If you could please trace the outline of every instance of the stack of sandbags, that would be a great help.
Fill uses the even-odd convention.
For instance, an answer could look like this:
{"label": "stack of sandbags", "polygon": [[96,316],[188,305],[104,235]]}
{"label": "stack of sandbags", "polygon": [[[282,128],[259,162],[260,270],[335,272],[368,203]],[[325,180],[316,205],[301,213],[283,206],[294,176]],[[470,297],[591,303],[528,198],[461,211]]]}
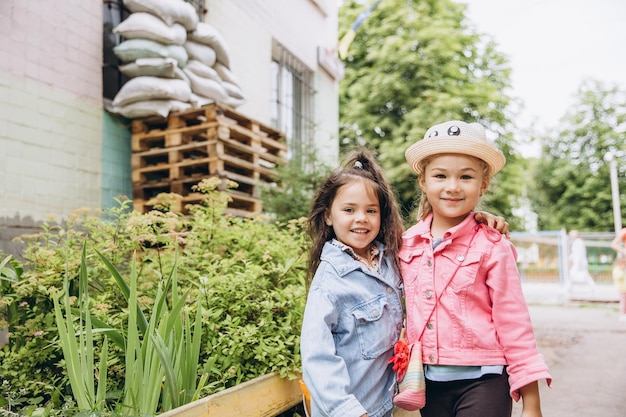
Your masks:
{"label": "stack of sandbags", "polygon": [[180,111],[206,104],[216,102],[236,107],[245,102],[243,94],[236,80],[230,72],[227,46],[217,31],[207,24],[200,22],[192,5],[182,0],[124,0],[124,4],[131,12],[127,18],[114,28],[113,32],[118,34],[125,40],[112,50],[123,63],[118,69],[131,79],[122,86],[109,107],[109,111],[131,118],[136,118],[157,115],[165,117],[172,111]]}
{"label": "stack of sandbags", "polygon": [[230,54],[226,43],[218,31],[209,24],[204,22],[199,22],[195,30],[189,33],[185,45],[189,58],[188,63],[184,70],[191,82],[192,91],[197,95],[200,104],[214,101],[237,107],[245,103],[245,98],[237,80],[230,70]]}

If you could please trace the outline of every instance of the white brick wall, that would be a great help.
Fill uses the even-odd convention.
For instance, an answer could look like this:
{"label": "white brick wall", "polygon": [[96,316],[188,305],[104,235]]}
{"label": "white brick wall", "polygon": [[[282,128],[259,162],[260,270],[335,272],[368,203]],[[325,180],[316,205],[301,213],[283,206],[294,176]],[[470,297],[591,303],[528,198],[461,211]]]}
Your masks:
{"label": "white brick wall", "polygon": [[102,54],[102,2],[75,0],[54,1],[38,0],[1,0],[0,5],[0,224],[5,224],[8,218],[29,218],[38,222],[51,213],[61,218],[79,207],[100,207],[102,128],[102,87],[101,76]]}

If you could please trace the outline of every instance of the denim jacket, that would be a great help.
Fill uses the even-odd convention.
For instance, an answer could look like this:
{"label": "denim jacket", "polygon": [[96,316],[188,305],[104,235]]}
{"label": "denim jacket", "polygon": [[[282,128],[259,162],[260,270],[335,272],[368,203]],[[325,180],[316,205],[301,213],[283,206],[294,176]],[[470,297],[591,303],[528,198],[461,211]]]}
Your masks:
{"label": "denim jacket", "polygon": [[444,234],[442,243],[433,250],[430,226],[432,215],[409,229],[403,234],[403,244],[399,255],[400,265],[405,287],[407,318],[407,337],[408,341],[421,340],[423,352],[423,363],[428,364],[480,366],[485,365],[506,365],[508,373],[512,399],[519,400],[519,388],[544,378],[551,384],[551,377],[542,356],[538,351],[529,313],[522,290],[514,246],[493,229],[477,224],[472,213],[460,224],[450,229]]}
{"label": "denim jacket", "polygon": [[354,259],[348,253],[326,241],[321,257],[321,262],[315,274],[309,292],[302,325],[301,346],[303,377],[311,394],[312,416],[357,417],[366,413],[371,417],[390,416],[393,407],[392,398],[395,376],[388,362],[393,353],[393,347],[400,335],[403,319],[401,280],[384,253],[383,245],[376,243],[380,252],[379,273]]}

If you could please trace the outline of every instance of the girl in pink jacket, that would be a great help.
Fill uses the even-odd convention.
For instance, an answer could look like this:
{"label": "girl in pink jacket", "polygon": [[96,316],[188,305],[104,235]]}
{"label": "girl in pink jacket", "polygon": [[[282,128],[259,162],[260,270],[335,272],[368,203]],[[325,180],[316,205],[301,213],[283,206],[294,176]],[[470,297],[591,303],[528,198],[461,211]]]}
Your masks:
{"label": "girl in pink jacket", "polygon": [[417,175],[422,192],[418,223],[404,233],[400,259],[406,297],[407,323],[406,332],[407,342],[421,341],[426,380],[426,404],[421,411],[422,417],[494,417],[511,416],[513,400],[523,399],[522,417],[542,417],[538,381],[544,378],[550,385],[551,379],[547,365],[538,351],[528,310],[522,291],[514,246],[498,232],[476,222],[473,213],[480,196],[487,190],[491,177],[505,165],[505,156],[487,140],[485,130],[480,124],[450,121],[430,127],[423,139],[406,149],[405,157]]}

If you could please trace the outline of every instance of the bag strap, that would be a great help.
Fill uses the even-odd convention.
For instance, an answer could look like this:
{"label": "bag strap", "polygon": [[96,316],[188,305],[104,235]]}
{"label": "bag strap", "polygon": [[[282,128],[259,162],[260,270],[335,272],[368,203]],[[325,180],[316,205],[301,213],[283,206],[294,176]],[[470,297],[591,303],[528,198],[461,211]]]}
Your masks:
{"label": "bag strap", "polygon": [[[425,321],[424,325],[417,340],[421,340],[429,321],[433,314],[443,294],[451,282],[458,271],[461,265],[462,261],[456,265],[456,267],[454,271],[438,295],[435,303],[428,316]],[[471,239],[467,247],[467,249],[464,255],[463,262],[467,256],[479,229],[481,226],[479,223],[475,228]]]}

